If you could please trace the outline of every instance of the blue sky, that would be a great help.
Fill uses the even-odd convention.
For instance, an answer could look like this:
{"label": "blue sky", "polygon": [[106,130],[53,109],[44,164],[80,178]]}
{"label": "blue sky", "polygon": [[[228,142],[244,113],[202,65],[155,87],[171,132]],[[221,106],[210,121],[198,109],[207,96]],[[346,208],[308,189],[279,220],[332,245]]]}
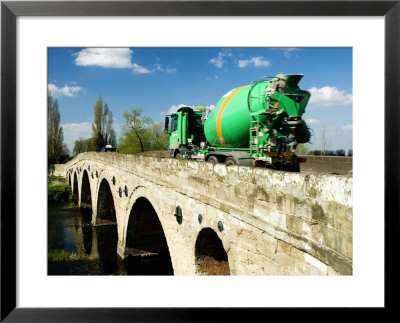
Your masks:
{"label": "blue sky", "polygon": [[156,122],[163,122],[166,114],[176,110],[179,105],[197,106],[202,105],[213,107],[223,95],[233,88],[247,84],[264,76],[273,76],[279,72],[290,74],[305,74],[299,84],[300,88],[310,91],[312,95],[303,117],[313,131],[311,149],[320,149],[320,136],[323,131],[328,134],[328,149],[352,149],[352,48],[234,48],[48,48],[48,88],[51,94],[58,99],[62,125],[64,132],[64,140],[72,153],[74,141],[81,137],[88,139],[91,135],[91,123],[93,119],[93,107],[100,94],[112,111],[114,118],[114,128],[119,138],[123,121],[122,113],[133,108],[143,108],[145,116],[149,116]]}

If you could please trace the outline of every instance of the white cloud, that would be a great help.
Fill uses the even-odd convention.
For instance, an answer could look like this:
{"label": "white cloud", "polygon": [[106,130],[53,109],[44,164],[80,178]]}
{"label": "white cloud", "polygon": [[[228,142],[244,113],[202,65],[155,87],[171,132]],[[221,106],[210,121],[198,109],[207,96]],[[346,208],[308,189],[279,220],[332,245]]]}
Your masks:
{"label": "white cloud", "polygon": [[76,54],[75,64],[81,66],[97,66],[105,68],[131,68],[136,73],[151,73],[148,69],[144,67],[132,62],[132,57],[133,51],[128,48],[85,48]]}
{"label": "white cloud", "polygon": [[49,85],[48,83],[48,89],[51,95],[55,97],[67,96],[68,97],[77,96],[82,90],[83,92],[83,88],[79,86],[72,86],[64,85],[64,87],[60,88],[59,88],[54,84],[50,83]]}
{"label": "white cloud", "polygon": [[246,66],[252,65],[255,67],[267,67],[271,65],[271,63],[267,60],[265,60],[263,56],[256,56],[258,57],[253,57],[247,60],[239,60],[238,62],[238,66],[241,68],[248,67]]}
{"label": "white cloud", "polygon": [[342,130],[345,131],[352,131],[353,130],[353,126],[351,125],[346,125],[342,127]]}
{"label": "white cloud", "polygon": [[63,131],[64,137],[64,141],[70,149],[71,154],[74,146],[74,142],[80,138],[82,138],[86,139],[92,136],[92,124],[89,122],[85,122],[81,123],[71,123],[61,124]]}
{"label": "white cloud", "polygon": [[161,72],[165,72],[171,74],[175,73],[177,70],[178,69],[167,66],[165,69],[161,64],[157,63],[155,65],[154,63],[155,69],[155,70]]}
{"label": "white cloud", "polygon": [[147,74],[152,72],[150,71],[146,68],[142,66],[140,66],[134,63],[133,65],[132,63],[133,71],[136,73],[143,74]]}
{"label": "white cloud", "polygon": [[172,114],[177,112],[179,108],[189,106],[184,104],[180,104],[178,105],[172,105],[169,109],[165,114],[168,115]]}
{"label": "white cloud", "polygon": [[320,107],[337,106],[341,106],[348,105],[352,104],[352,94],[349,94],[344,91],[339,91],[336,87],[327,86],[320,88],[313,87],[308,90],[311,93],[311,97],[308,106],[311,107]]}
{"label": "white cloud", "polygon": [[211,77],[208,77],[205,79],[209,81],[214,79],[216,80],[219,79],[218,75],[215,75]]}
{"label": "white cloud", "polygon": [[298,48],[283,48],[284,52],[283,52],[285,57],[288,58],[289,58],[294,55],[297,56],[298,56],[300,55],[293,53],[299,51],[302,49]]}
{"label": "white cloud", "polygon": [[167,67],[165,70],[166,72],[171,74],[176,73],[177,69],[175,68]]}
{"label": "white cloud", "polygon": [[[64,141],[66,145],[67,145],[69,149],[71,154],[72,154],[75,141],[81,138],[86,139],[92,137],[92,122],[83,122],[81,123],[66,123],[61,125],[63,129]],[[119,138],[121,134],[121,124],[115,121],[113,128],[115,131],[117,138]]]}
{"label": "white cloud", "polygon": [[223,65],[225,61],[223,60],[221,56],[217,57],[219,58],[215,58],[215,57],[210,59],[209,62],[209,63],[213,64],[218,68],[222,68]]}
{"label": "white cloud", "polygon": [[217,57],[214,57],[209,60],[209,63],[213,64],[218,68],[222,68],[225,63],[228,62],[223,58],[228,57],[232,57],[233,55],[228,50],[224,50],[224,51],[219,52]]}
{"label": "white cloud", "polygon": [[[185,107],[197,108],[199,106],[192,106],[184,104],[180,104],[178,105],[172,105],[167,112],[163,111],[162,113],[161,111],[161,115],[170,115],[177,112],[180,108]],[[209,106],[205,106],[206,111],[211,111],[214,109],[214,105],[207,105]]]}
{"label": "white cloud", "polygon": [[321,125],[321,122],[318,120],[310,118],[311,119],[307,119],[306,122],[306,124],[312,126],[316,126]]}

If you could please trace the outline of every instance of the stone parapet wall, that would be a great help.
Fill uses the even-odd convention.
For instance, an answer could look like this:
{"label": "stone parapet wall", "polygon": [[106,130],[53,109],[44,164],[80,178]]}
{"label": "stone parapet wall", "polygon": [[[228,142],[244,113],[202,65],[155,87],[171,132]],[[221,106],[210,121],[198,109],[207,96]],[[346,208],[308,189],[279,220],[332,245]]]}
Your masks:
{"label": "stone parapet wall", "polygon": [[[156,157],[150,157],[109,153],[82,153],[65,165],[65,170],[72,169],[85,163],[106,170],[110,175],[115,173],[122,180],[130,176],[136,180],[124,180],[129,186],[140,185],[133,182],[148,183],[147,186],[166,211],[162,215],[172,219],[175,205],[182,205],[184,223],[179,232],[174,229],[177,236],[174,240],[178,246],[193,245],[198,232],[196,213],[202,213],[217,232],[215,225],[219,219],[224,223],[224,231],[219,234],[227,250],[232,273],[241,275],[252,274],[290,275],[299,274],[352,275],[352,176],[347,176],[280,172],[262,168],[216,165],[208,163]],[[190,262],[183,265],[179,272],[191,274]],[[193,246],[187,251],[188,257],[192,252]],[[177,223],[170,222],[171,229]]]}

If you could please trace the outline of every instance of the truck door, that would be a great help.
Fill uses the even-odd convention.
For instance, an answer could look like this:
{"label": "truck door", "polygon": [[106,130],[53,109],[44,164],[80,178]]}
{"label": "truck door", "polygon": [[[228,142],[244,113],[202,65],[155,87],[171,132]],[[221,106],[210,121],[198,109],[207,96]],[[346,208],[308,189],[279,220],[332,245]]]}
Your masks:
{"label": "truck door", "polygon": [[181,130],[179,126],[179,115],[177,114],[173,114],[169,117],[169,124],[168,131],[165,131],[170,134],[169,142],[169,146],[170,154],[172,157],[175,149],[179,148],[179,146],[181,142],[181,136],[180,134]]}

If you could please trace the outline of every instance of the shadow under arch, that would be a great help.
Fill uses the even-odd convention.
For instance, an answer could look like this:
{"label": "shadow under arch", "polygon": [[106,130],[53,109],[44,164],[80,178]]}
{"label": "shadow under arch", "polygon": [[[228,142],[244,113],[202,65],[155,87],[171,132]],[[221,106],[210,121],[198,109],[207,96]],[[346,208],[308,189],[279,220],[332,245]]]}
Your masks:
{"label": "shadow under arch", "polygon": [[97,212],[95,221],[94,225],[117,224],[116,214],[113,195],[109,184],[107,180],[103,178],[100,184],[98,192],[97,203]]}
{"label": "shadow under arch", "polygon": [[153,206],[147,198],[143,197],[138,197],[131,209],[128,221],[126,239],[126,244],[125,255],[128,257],[124,260],[130,262],[135,262],[136,266],[134,274],[141,275],[173,275],[173,268],[167,241],[161,223]]}
{"label": "shadow under arch", "polygon": [[195,254],[196,274],[201,275],[230,275],[230,270],[227,253],[224,248],[221,240],[213,229],[209,228],[203,228],[199,233],[196,240],[195,249]]}
{"label": "shadow under arch", "polygon": [[75,204],[77,205],[79,200],[78,183],[77,173],[75,171],[74,173],[74,177],[72,191],[72,199],[74,203]]}
{"label": "shadow under arch", "polygon": [[90,185],[89,178],[88,174],[86,170],[84,170],[82,178],[81,195],[80,194],[81,202],[81,207],[88,208],[92,208],[91,190]]}
{"label": "shadow under arch", "polygon": [[96,240],[95,240],[98,256],[100,260],[103,273],[107,275],[118,272],[118,256],[116,251],[118,243],[118,236],[116,212],[115,208],[114,199],[109,183],[104,177],[101,181],[99,186],[97,200],[96,217],[92,223],[95,225],[95,229],[92,233]]}

